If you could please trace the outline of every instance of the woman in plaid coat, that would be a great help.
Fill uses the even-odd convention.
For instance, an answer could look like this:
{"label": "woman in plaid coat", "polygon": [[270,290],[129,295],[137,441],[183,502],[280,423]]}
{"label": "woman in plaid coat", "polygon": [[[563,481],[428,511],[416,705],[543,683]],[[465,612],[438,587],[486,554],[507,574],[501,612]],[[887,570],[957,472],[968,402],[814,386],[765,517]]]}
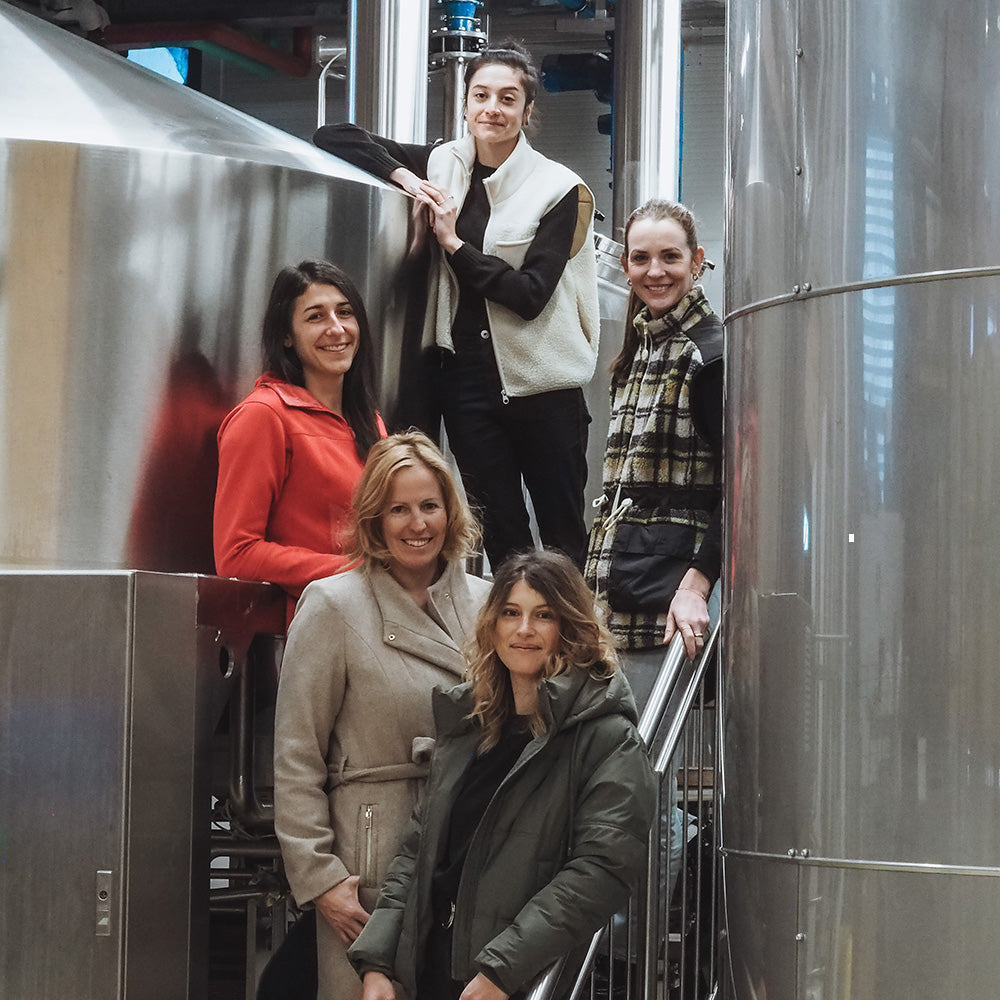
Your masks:
{"label": "woman in plaid coat", "polygon": [[[690,658],[701,649],[709,620],[707,599],[719,574],[721,559],[723,336],[721,320],[713,313],[697,280],[707,266],[691,214],[682,204],[652,200],[633,212],[626,226],[622,262],[632,289],[623,347],[612,366],[611,417],[604,466],[602,508],[591,531],[586,573],[588,582],[610,607],[609,624],[628,664],[646,659],[654,670],[662,658],[662,646],[679,630]],[[641,707],[655,675],[629,676]]]}

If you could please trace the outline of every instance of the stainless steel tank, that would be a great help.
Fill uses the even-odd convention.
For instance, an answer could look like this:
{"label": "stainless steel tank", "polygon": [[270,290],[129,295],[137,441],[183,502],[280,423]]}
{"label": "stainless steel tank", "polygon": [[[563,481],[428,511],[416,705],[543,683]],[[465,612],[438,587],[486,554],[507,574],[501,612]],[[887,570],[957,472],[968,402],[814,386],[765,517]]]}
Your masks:
{"label": "stainless steel tank", "polygon": [[[600,339],[595,375],[584,391],[591,418],[587,447],[588,477],[586,494],[589,501],[601,495],[603,463],[610,420],[610,366],[622,347],[629,290],[626,277],[620,261],[624,248],[622,244],[598,234],[595,238],[600,316]],[[591,509],[584,512],[589,527],[591,519]]]}
{"label": "stainless steel tank", "polygon": [[882,1000],[993,995],[1000,977],[1000,951],[992,940],[1000,917],[1000,670],[998,545],[1000,448],[1000,251],[1000,4],[801,2],[729,5],[729,108],[727,494],[729,528],[725,663],[724,864],[732,986],[737,998],[877,997]]}
{"label": "stainless steel tank", "polygon": [[406,196],[303,142],[128,63],[5,3],[0,6],[0,650],[0,992],[14,1000],[71,996],[84,1000],[207,997],[232,971],[214,979],[217,917],[243,919],[236,976],[253,996],[257,913],[267,911],[273,944],[281,940],[283,897],[270,821],[270,721],[284,621],[284,599],[276,588],[209,577],[213,570],[211,531],[218,424],[260,373],[260,321],[275,272],[308,256],[339,262],[358,282],[369,310],[381,365],[381,405],[389,423],[420,419],[425,256]]}
{"label": "stainless steel tank", "polygon": [[0,430],[0,566],[135,568],[212,572],[211,533],[215,431],[224,413],[248,392],[260,370],[259,328],[270,285],[279,268],[307,257],[325,257],[343,265],[361,287],[380,344],[383,412],[410,421],[415,378],[400,386],[400,371],[413,372],[427,282],[408,277],[421,258],[411,236],[409,200],[400,192],[276,129],[166,80],[4,3],[0,8]]}

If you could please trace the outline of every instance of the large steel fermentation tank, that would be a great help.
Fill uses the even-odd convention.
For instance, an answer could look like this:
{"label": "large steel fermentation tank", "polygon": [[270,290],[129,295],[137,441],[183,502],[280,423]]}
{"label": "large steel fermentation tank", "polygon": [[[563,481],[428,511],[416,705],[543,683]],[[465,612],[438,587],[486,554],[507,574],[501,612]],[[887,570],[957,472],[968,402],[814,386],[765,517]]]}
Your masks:
{"label": "large steel fermentation tank", "polygon": [[995,995],[1000,976],[996,929],[1000,924],[1000,626],[1000,406],[1000,3],[766,2],[729,5],[730,182],[727,266],[728,593],[725,648],[724,827],[725,900],[735,996],[742,998],[877,997],[881,1000]]}
{"label": "large steel fermentation tank", "polygon": [[212,572],[210,533],[214,432],[223,414],[250,389],[260,370],[259,329],[271,281],[281,267],[308,257],[326,257],[342,265],[360,286],[380,345],[382,407],[389,419],[410,420],[407,392],[416,380],[409,352],[418,351],[419,325],[426,282],[407,278],[420,254],[412,245],[409,201],[402,193],[292,137],[140,68],[5,4],[0,13],[0,173],[4,203],[0,221],[0,348],[3,358],[0,481],[0,564],[27,566],[93,566]]}
{"label": "large steel fermentation tank", "polygon": [[[308,257],[332,258],[356,278],[368,306],[380,364],[382,410],[391,424],[419,419],[425,260],[406,196],[305,143],[160,77],[4,3],[0,8],[0,650],[0,993],[12,1000],[205,997],[208,993],[209,857],[259,859],[211,892],[223,914],[281,896],[266,792],[270,734],[252,728],[274,693],[283,599],[275,587],[215,579],[211,543],[217,428],[224,414],[249,391],[260,370],[260,322],[272,280],[281,267]],[[247,909],[246,968],[232,973],[253,996],[254,921]],[[255,635],[266,641],[254,672],[247,666]],[[211,795],[224,804],[224,823],[211,812]]]}

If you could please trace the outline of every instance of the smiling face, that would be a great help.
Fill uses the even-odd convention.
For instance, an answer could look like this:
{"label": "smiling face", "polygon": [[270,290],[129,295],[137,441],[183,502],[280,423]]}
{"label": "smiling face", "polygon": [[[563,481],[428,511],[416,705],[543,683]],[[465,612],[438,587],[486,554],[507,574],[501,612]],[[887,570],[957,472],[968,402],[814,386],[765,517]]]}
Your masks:
{"label": "smiling face", "polygon": [[516,700],[519,688],[534,688],[542,677],[546,666],[559,649],[561,635],[560,620],[543,596],[522,579],[514,584],[500,610],[495,627],[494,637],[496,653],[509,672]]}
{"label": "smiling face", "polygon": [[484,165],[497,166],[512,152],[518,141],[522,126],[527,122],[533,105],[526,103],[526,92],[519,72],[505,64],[491,63],[480,68],[473,76],[466,94],[465,120],[476,144],[477,156]]}
{"label": "smiling face", "polygon": [[628,232],[626,254],[622,258],[622,264],[634,292],[649,309],[653,318],[661,317],[673,309],[693,285],[704,258],[704,251],[700,246],[692,253],[683,227],[672,218],[635,220]]}
{"label": "smiling face", "polygon": [[359,346],[359,324],[353,308],[344,294],[337,286],[313,283],[293,302],[291,313],[291,332],[284,340],[285,347],[292,347],[302,364],[305,387],[317,396],[332,384],[342,383],[344,376],[350,369]]}
{"label": "smiling face", "polygon": [[400,469],[393,474],[381,518],[381,527],[389,557],[389,572],[405,587],[426,587],[437,578],[439,558],[447,535],[448,517],[444,496],[437,477],[427,465],[417,463]]}

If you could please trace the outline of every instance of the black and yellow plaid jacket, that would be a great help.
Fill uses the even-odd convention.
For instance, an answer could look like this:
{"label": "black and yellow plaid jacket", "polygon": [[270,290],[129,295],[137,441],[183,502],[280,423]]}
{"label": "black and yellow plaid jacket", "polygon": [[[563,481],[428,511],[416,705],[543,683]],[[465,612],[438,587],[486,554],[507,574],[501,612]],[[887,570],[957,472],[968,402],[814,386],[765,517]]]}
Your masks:
{"label": "black and yellow plaid jacket", "polygon": [[[695,555],[722,494],[722,451],[700,427],[692,410],[692,394],[701,373],[722,360],[722,324],[709,305],[700,286],[695,286],[668,315],[653,321],[645,308],[634,319],[640,342],[628,374],[611,382],[611,417],[603,473],[604,503],[591,531],[586,569],[587,581],[610,607],[609,625],[621,649],[645,649],[662,642],[670,596]],[[633,578],[644,575],[647,579],[641,586],[632,587]],[[651,593],[662,589],[663,594],[650,599]]]}

